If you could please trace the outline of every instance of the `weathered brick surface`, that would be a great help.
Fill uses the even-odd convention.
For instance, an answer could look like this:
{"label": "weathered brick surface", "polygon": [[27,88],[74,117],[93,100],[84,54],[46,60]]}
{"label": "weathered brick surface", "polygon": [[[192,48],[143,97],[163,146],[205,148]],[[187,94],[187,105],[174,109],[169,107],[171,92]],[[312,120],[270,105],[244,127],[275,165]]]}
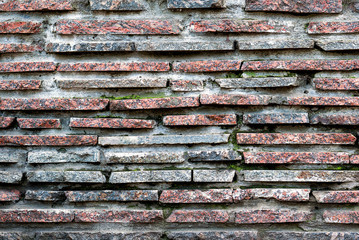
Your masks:
{"label": "weathered brick surface", "polygon": [[236,125],[237,121],[236,119],[236,115],[232,114],[230,115],[179,115],[167,116],[163,118],[163,124],[167,126],[200,126],[219,125]]}
{"label": "weathered brick surface", "polygon": [[169,239],[200,239],[215,239],[219,240],[232,239],[238,240],[242,239],[251,240],[256,240],[257,238],[257,232],[255,231],[208,231],[204,232],[200,231],[186,232],[182,231],[178,232],[172,231],[166,234]]}
{"label": "weathered brick surface", "polygon": [[106,182],[106,178],[105,177],[101,172],[97,171],[30,171],[27,173],[27,177],[28,181],[33,182],[52,182],[56,183],[56,182],[79,183],[102,183]]}
{"label": "weathered brick surface", "polygon": [[35,90],[40,89],[41,81],[39,80],[0,80],[0,90],[6,91],[15,90]]}
{"label": "weathered brick surface", "polygon": [[235,223],[240,224],[244,224],[267,223],[287,223],[304,222],[310,220],[313,216],[311,212],[296,210],[298,211],[290,210],[244,210],[242,211],[237,211],[235,214]]}
{"label": "weathered brick surface", "polygon": [[1,153],[0,151],[0,163],[17,163],[22,161],[26,159],[26,154],[25,152],[10,150],[5,150],[2,149]]}
{"label": "weathered brick surface", "polygon": [[234,202],[239,202],[243,200],[262,199],[260,198],[267,199],[275,199],[279,201],[293,201],[298,202],[309,201],[309,199],[310,189],[263,189],[260,188],[256,189],[238,189],[233,191],[233,198]]}
{"label": "weathered brick surface", "polygon": [[145,182],[143,183],[160,182],[190,182],[192,178],[191,174],[191,170],[155,170],[151,171],[128,171],[116,172],[112,172],[109,182],[112,183],[140,183]]}
{"label": "weathered brick surface", "polygon": [[49,119],[31,118],[17,118],[17,123],[18,123],[20,128],[27,129],[48,128],[61,128],[61,124],[60,119]]}
{"label": "weathered brick surface", "polygon": [[232,202],[232,189],[210,189],[208,190],[166,190],[162,191],[159,201],[163,203],[228,203]]}
{"label": "weathered brick surface", "polygon": [[243,116],[243,122],[247,124],[302,124],[309,123],[308,113],[273,113],[271,114],[247,114]]}
{"label": "weathered brick surface", "polygon": [[316,40],[316,45],[320,48],[325,51],[341,51],[358,50],[359,48],[359,42],[355,40],[342,40],[334,41],[322,40],[318,40],[317,42]]}
{"label": "weathered brick surface", "polygon": [[0,210],[0,222],[5,223],[64,223],[73,222],[74,216],[72,212],[68,210],[43,210],[37,209],[39,210],[30,209],[26,210],[24,209],[12,210],[6,209],[8,210]]}
{"label": "weathered brick surface", "polygon": [[42,23],[38,22],[34,22],[19,21],[15,22],[0,22],[0,33],[3,34],[29,34],[40,33],[41,29]]}
{"label": "weathered brick surface", "polygon": [[0,3],[0,11],[12,12],[15,11],[54,11],[69,10],[73,10],[73,8],[70,0],[27,0],[23,1],[9,0],[5,0]]}
{"label": "weathered brick surface", "polygon": [[0,146],[72,146],[97,145],[97,136],[91,135],[82,135],[64,136],[30,135],[16,135],[8,136],[2,135],[0,138]]}
{"label": "weathered brick surface", "polygon": [[138,11],[143,10],[145,9],[143,4],[138,0],[104,0],[100,1],[96,0],[90,0],[91,11],[92,10],[99,10],[118,11]]}
{"label": "weathered brick surface", "polygon": [[98,151],[70,151],[63,153],[65,152],[53,151],[30,151],[32,152],[28,152],[28,157],[27,159],[28,163],[32,164],[38,164],[59,163],[96,163],[100,162],[100,155]]}
{"label": "weathered brick surface", "polygon": [[56,64],[52,62],[3,62],[1,63],[0,64],[0,73],[7,73],[26,72],[52,72],[56,70]]}
{"label": "weathered brick surface", "polygon": [[285,87],[289,87],[298,86],[299,84],[298,79],[295,77],[272,77],[250,78],[246,78],[242,78],[218,79],[214,80],[219,84],[221,88],[229,89],[246,88],[270,88]]}
{"label": "weathered brick surface", "polygon": [[235,175],[235,171],[233,170],[193,170],[193,181],[196,182],[232,182],[234,178]]}
{"label": "weathered brick surface", "polygon": [[67,63],[59,64],[57,71],[62,72],[111,72],[122,71],[126,72],[130,71],[147,72],[158,72],[169,71],[169,64],[166,62],[124,62],[120,63]]}
{"label": "weathered brick surface", "polygon": [[178,1],[180,0],[169,0],[167,5],[169,9],[193,9],[212,8],[223,8],[224,6],[224,1],[222,0],[202,0],[198,1],[184,0]]}
{"label": "weathered brick surface", "polygon": [[157,109],[178,108],[193,107],[197,107],[200,105],[198,97],[170,97],[166,98],[162,98],[144,99],[137,99],[115,100],[110,100],[110,110],[129,110],[152,109]]}
{"label": "weathered brick surface", "polygon": [[74,222],[103,222],[126,223],[147,223],[156,222],[162,220],[163,215],[161,210],[120,210],[86,210],[82,211],[78,209],[75,213],[75,217]]}
{"label": "weathered brick surface", "polygon": [[308,34],[337,34],[354,33],[358,33],[359,31],[359,22],[355,21],[351,22],[310,22],[308,28]]}
{"label": "weathered brick surface", "polygon": [[316,115],[311,118],[311,123],[314,124],[333,125],[358,125],[359,123],[359,116],[357,115],[346,115],[338,114],[335,114],[331,115]]}
{"label": "weathered brick surface", "polygon": [[287,99],[287,103],[288,105],[309,106],[359,106],[359,98],[357,97],[320,97],[313,96],[311,97],[288,97]]}
{"label": "weathered brick surface", "polygon": [[229,213],[223,210],[174,210],[171,214],[166,220],[167,222],[184,223],[197,223],[201,222],[208,223],[224,223],[229,221]]}
{"label": "weathered brick surface", "polygon": [[39,237],[39,240],[54,239],[65,239],[80,240],[85,239],[89,240],[108,239],[134,239],[155,240],[160,240],[163,233],[154,231],[146,232],[148,231],[142,232],[125,232],[103,231],[85,231],[63,232],[53,232],[43,231],[45,232],[40,232],[36,235]]}
{"label": "weathered brick surface", "polygon": [[20,199],[21,195],[21,193],[17,190],[0,190],[0,202],[16,201]]}
{"label": "weathered brick surface", "polygon": [[23,173],[19,171],[0,171],[0,183],[7,183],[11,184],[20,183],[22,179]]}
{"label": "weathered brick surface", "polygon": [[119,201],[123,202],[132,201],[158,201],[158,190],[122,190],[118,191],[108,190],[104,190],[102,191],[67,191],[65,192],[67,200],[71,202],[89,202],[112,201]]}
{"label": "weathered brick surface", "polygon": [[352,155],[350,158],[350,163],[353,164],[359,164],[359,155]]}
{"label": "weathered brick surface", "polygon": [[266,232],[264,237],[263,240],[278,239],[282,240],[287,239],[303,239],[312,240],[319,239],[323,240],[342,239],[354,239],[358,237],[358,233],[354,232],[296,232],[288,231],[290,232],[282,231],[275,231],[271,232]]}
{"label": "weathered brick surface", "polygon": [[7,43],[9,44],[3,43],[1,44],[0,45],[0,53],[18,53],[33,52],[42,50],[42,48],[41,47],[37,45],[23,44]]}
{"label": "weathered brick surface", "polygon": [[15,118],[13,117],[0,117],[0,128],[7,128],[14,122]]}
{"label": "weathered brick surface", "polygon": [[64,192],[60,191],[52,191],[34,190],[27,190],[25,194],[25,199],[28,200],[32,200],[48,202],[56,201],[60,201],[66,198]]}
{"label": "weathered brick surface", "polygon": [[181,163],[185,161],[185,154],[182,152],[137,152],[133,153],[129,152],[105,152],[104,154],[106,163],[109,164],[126,163],[126,164],[130,163],[139,164],[152,164],[158,163],[156,164],[167,163]]}
{"label": "weathered brick surface", "polygon": [[240,70],[242,61],[240,60],[209,60],[205,61],[183,62],[175,62],[173,65],[173,71],[178,72],[211,72],[234,71],[238,71]]}
{"label": "weathered brick surface", "polygon": [[359,224],[359,212],[355,211],[335,211],[326,210],[325,212],[324,210],[323,216],[324,222],[329,223],[349,224]]}
{"label": "weathered brick surface", "polygon": [[224,149],[219,149],[221,150],[205,151],[189,151],[185,153],[186,158],[190,161],[196,162],[201,161],[207,162],[215,161],[213,162],[219,161],[217,162],[226,161],[238,161],[242,159],[241,155],[236,151]]}
{"label": "weathered brick surface", "polygon": [[170,83],[171,90],[177,92],[186,92],[199,91],[203,91],[204,89],[204,85],[202,80],[171,80]]}
{"label": "weathered brick surface", "polygon": [[55,43],[51,43],[46,45],[46,51],[52,53],[58,53],[79,52],[115,52],[119,51],[123,52],[128,51],[134,51],[134,43],[130,42],[109,42],[107,43],[81,43],[77,44]]}
{"label": "weathered brick surface", "polygon": [[316,199],[317,202],[322,203],[358,203],[359,201],[359,191],[313,191],[313,194]]}
{"label": "weathered brick surface", "polygon": [[204,51],[234,51],[234,41],[216,42],[215,41],[209,42],[190,41],[184,42],[172,42],[166,41],[156,42],[149,41],[145,42],[136,43],[136,51],[153,52],[181,52]]}
{"label": "weathered brick surface", "polygon": [[123,128],[138,129],[145,128],[149,129],[150,128],[154,128],[155,124],[155,121],[151,120],[129,119],[121,119],[101,118],[71,118],[69,126],[75,128]]}
{"label": "weathered brick surface", "polygon": [[202,94],[200,98],[200,100],[201,104],[206,105],[268,105],[271,98],[270,96],[262,95],[250,95],[228,94],[214,95]]}
{"label": "weathered brick surface", "polygon": [[342,78],[344,79],[336,78],[314,78],[313,81],[315,88],[322,90],[359,90],[359,78]]}
{"label": "weathered brick surface", "polygon": [[238,44],[238,49],[241,50],[267,50],[276,49],[280,50],[285,49],[307,49],[314,48],[314,41],[308,40],[270,40],[266,41],[250,41],[252,42],[244,41],[239,41]]}

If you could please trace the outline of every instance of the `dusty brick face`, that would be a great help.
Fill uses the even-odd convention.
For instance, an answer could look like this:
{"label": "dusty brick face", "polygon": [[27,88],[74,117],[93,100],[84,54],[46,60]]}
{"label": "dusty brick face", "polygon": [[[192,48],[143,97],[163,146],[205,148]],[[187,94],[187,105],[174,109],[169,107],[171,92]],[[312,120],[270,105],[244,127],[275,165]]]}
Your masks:
{"label": "dusty brick face", "polygon": [[247,124],[302,124],[309,123],[309,121],[308,114],[304,113],[282,113],[284,114],[276,113],[278,114],[275,113],[271,114],[247,114],[243,116],[243,122]]}
{"label": "dusty brick face", "polygon": [[334,211],[326,210],[325,212],[324,210],[323,216],[324,222],[329,223],[349,224],[359,224],[359,212],[355,211]]}
{"label": "dusty brick face", "polygon": [[197,223],[201,222],[206,223],[224,223],[229,221],[229,216],[228,212],[221,210],[174,210],[171,214],[166,220],[167,222],[182,223]]}
{"label": "dusty brick face", "polygon": [[202,91],[204,90],[203,81],[199,80],[174,80],[170,81],[170,86],[172,90],[172,91],[181,92],[187,92],[198,91]]}
{"label": "dusty brick face", "polygon": [[72,222],[74,216],[72,212],[68,210],[34,210],[0,210],[0,222],[5,223],[61,223]]}
{"label": "dusty brick face", "polygon": [[359,115],[345,115],[336,114],[332,115],[316,115],[311,119],[311,123],[314,124],[333,125],[358,125],[359,123]]}
{"label": "dusty brick face", "polygon": [[275,199],[279,201],[293,201],[298,202],[309,201],[309,199],[310,189],[263,189],[257,188],[259,189],[238,189],[233,191],[233,198],[234,202],[239,202],[244,200],[261,199],[261,198],[266,199]]}
{"label": "dusty brick face", "polygon": [[242,61],[228,60],[210,60],[206,61],[184,62],[177,62],[173,64],[173,71],[178,72],[212,72],[233,71],[238,71],[240,70]]}
{"label": "dusty brick face", "polygon": [[149,72],[158,72],[169,71],[169,64],[166,62],[125,62],[121,63],[87,63],[59,64],[57,71],[62,72],[111,72],[122,71],[126,72],[130,71]]}
{"label": "dusty brick face", "polygon": [[122,51],[120,52],[134,51],[134,43],[130,42],[109,42],[107,43],[85,43],[73,44],[55,43],[51,43],[46,45],[46,52],[55,53],[81,52],[113,52]]}
{"label": "dusty brick face", "polygon": [[106,190],[101,191],[67,191],[65,192],[67,200],[71,202],[89,202],[112,201],[119,201],[123,202],[132,201],[158,201],[158,190],[122,190],[118,191]]}
{"label": "dusty brick face", "polygon": [[222,125],[236,125],[237,121],[236,120],[236,115],[232,114],[230,115],[181,115],[167,116],[163,118],[163,124],[167,126],[202,126],[217,125],[221,126]]}
{"label": "dusty brick face", "polygon": [[90,0],[91,11],[92,10],[96,10],[96,11],[100,10],[113,11],[138,11],[145,10],[145,8],[141,1],[137,0],[125,0],[127,1],[119,0],[106,0],[102,1],[94,0]]}
{"label": "dusty brick face", "polygon": [[45,202],[60,201],[66,198],[64,192],[60,191],[51,191],[33,190],[27,190],[25,194],[25,199],[27,200],[40,201]]}
{"label": "dusty brick face", "polygon": [[7,91],[26,90],[35,90],[40,89],[41,81],[42,80],[0,80],[0,90]]}
{"label": "dusty brick face", "polygon": [[116,172],[112,172],[109,181],[111,183],[145,183],[168,182],[190,182],[192,179],[191,170],[154,170],[152,171],[128,171]]}
{"label": "dusty brick face", "polygon": [[42,23],[36,22],[23,22],[20,21],[16,22],[0,22],[0,33],[3,34],[31,34],[40,33],[41,29]]}
{"label": "dusty brick face", "polygon": [[16,201],[20,199],[21,195],[20,191],[16,190],[0,190],[0,202],[3,202]]}
{"label": "dusty brick face", "polygon": [[359,90],[359,78],[342,78],[344,79],[336,78],[314,78],[313,81],[315,88],[322,90]]}
{"label": "dusty brick face", "polygon": [[313,96],[311,97],[288,97],[287,99],[287,103],[288,105],[301,106],[359,106],[359,98],[357,97],[320,97]]}
{"label": "dusty brick face", "polygon": [[310,22],[308,28],[308,34],[337,34],[354,33],[358,33],[359,31],[359,24],[358,20],[353,22]]}
{"label": "dusty brick face", "polygon": [[154,128],[155,124],[155,121],[151,120],[128,119],[122,119],[100,118],[71,118],[69,126],[75,128],[122,128],[139,129],[143,128],[147,129]]}
{"label": "dusty brick face", "polygon": [[89,222],[87,223],[95,222],[102,222],[125,223],[148,223],[155,222],[159,221],[163,219],[163,214],[161,210],[124,210],[120,211],[102,210],[90,210],[84,211],[77,210],[75,213],[75,217],[74,222]]}
{"label": "dusty brick face", "polygon": [[42,0],[33,0],[23,1],[19,3],[19,1],[13,0],[6,0],[1,2],[0,7],[0,11],[10,12],[23,11],[56,11],[69,10],[73,10],[73,8],[70,0],[50,0],[46,1]]}
{"label": "dusty brick face", "polygon": [[183,231],[175,232],[171,232],[167,233],[167,237],[170,239],[216,239],[220,240],[231,239],[237,239],[256,240],[257,238],[257,232],[255,231],[208,231],[204,232],[200,231],[186,232]]}
{"label": "dusty brick face", "polygon": [[0,136],[0,146],[77,146],[81,146],[97,145],[97,136],[91,135],[84,135],[62,136],[58,136],[36,135],[18,135],[6,136],[2,135],[4,136]]}
{"label": "dusty brick face", "polygon": [[60,119],[44,119],[36,118],[38,119],[32,118],[17,118],[17,122],[18,122],[20,128],[25,129],[29,129],[48,128],[61,128],[61,126]]}
{"label": "dusty brick face", "polygon": [[206,105],[268,105],[271,98],[270,96],[262,95],[242,95],[232,94],[214,95],[202,94],[200,98],[200,100],[201,104]]}
{"label": "dusty brick face", "polygon": [[322,203],[358,203],[359,201],[359,191],[313,191],[313,194],[316,199],[317,202]]}
{"label": "dusty brick face", "polygon": [[310,220],[313,216],[311,212],[287,210],[247,210],[249,211],[242,210],[244,211],[239,211],[235,213],[235,223],[240,224],[245,224],[268,223],[287,223],[304,222]]}
{"label": "dusty brick face", "polygon": [[208,190],[166,190],[162,191],[159,201],[163,203],[228,203],[232,202],[232,189],[210,189]]}
{"label": "dusty brick face", "polygon": [[222,0],[202,0],[198,1],[184,0],[179,1],[175,0],[169,0],[167,6],[170,9],[196,9],[215,8],[223,8],[224,6],[224,1]]}
{"label": "dusty brick face", "polygon": [[196,107],[200,106],[199,99],[198,97],[172,97],[168,98],[163,98],[143,99],[139,99],[117,100],[110,100],[110,110],[129,110],[152,109],[158,109],[177,108]]}

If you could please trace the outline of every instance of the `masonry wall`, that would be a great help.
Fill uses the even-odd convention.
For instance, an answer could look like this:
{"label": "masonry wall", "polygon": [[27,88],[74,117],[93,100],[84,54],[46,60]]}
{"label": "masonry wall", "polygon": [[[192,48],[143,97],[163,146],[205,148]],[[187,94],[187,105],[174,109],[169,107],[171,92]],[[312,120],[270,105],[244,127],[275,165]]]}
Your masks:
{"label": "masonry wall", "polygon": [[339,0],[165,0],[1,0],[0,8],[0,239],[149,239],[320,239],[326,240],[359,239],[358,141],[359,71],[359,3]]}

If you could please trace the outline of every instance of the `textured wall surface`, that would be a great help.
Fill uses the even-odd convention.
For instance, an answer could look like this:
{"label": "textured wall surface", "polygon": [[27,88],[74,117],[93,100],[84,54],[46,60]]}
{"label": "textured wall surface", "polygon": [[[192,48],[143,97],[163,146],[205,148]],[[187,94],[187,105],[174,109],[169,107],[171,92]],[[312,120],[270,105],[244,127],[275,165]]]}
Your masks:
{"label": "textured wall surface", "polygon": [[0,239],[122,240],[195,239],[264,239],[350,240],[359,239],[359,152],[358,148],[359,112],[359,2],[335,0],[13,0],[0,0]]}

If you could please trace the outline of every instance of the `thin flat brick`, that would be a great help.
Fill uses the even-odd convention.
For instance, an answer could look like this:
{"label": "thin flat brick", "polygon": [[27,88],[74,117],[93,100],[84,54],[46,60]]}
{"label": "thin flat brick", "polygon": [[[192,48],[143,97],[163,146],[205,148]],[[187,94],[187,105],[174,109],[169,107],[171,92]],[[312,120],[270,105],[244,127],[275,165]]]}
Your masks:
{"label": "thin flat brick", "polygon": [[306,239],[307,240],[319,240],[317,239],[323,240],[344,239],[354,239],[358,238],[359,234],[359,233],[353,232],[294,232],[280,231],[276,231],[270,232],[266,231],[263,240],[270,240],[274,239],[283,240],[287,239],[296,240]]}
{"label": "thin flat brick", "polygon": [[200,106],[199,97],[169,97],[165,98],[161,98],[143,99],[136,99],[114,100],[110,100],[110,110],[130,110],[153,109],[158,109],[179,108],[196,107]]}
{"label": "thin flat brick", "polygon": [[246,2],[245,11],[253,11],[276,12],[280,12],[303,13],[340,13],[342,10],[342,0],[308,0],[300,1],[291,0],[287,1],[283,0],[273,0],[269,1],[261,0],[247,0]]}
{"label": "thin flat brick", "polygon": [[170,9],[199,9],[218,8],[223,8],[224,6],[224,0],[201,0],[197,1],[189,0],[168,0],[168,2],[167,7]]}
{"label": "thin flat brick", "polygon": [[138,0],[100,0],[102,1],[96,0],[90,0],[90,4],[91,10],[98,11],[98,10],[115,11],[140,11],[145,9],[143,4]]}
{"label": "thin flat brick", "polygon": [[109,181],[111,183],[140,183],[163,182],[188,182],[192,181],[191,170],[153,170],[151,171],[132,171],[112,172]]}
{"label": "thin flat brick", "polygon": [[321,114],[323,115],[316,115],[311,118],[311,124],[315,124],[332,125],[359,125],[359,115],[339,114],[334,114],[330,115],[326,114],[327,115]]}
{"label": "thin flat brick", "polygon": [[169,63],[167,62],[123,62],[121,63],[67,63],[59,64],[57,71],[62,72],[118,72],[116,71],[123,72],[133,72],[131,71],[140,72],[165,72],[170,70]]}
{"label": "thin flat brick", "polygon": [[162,232],[151,231],[151,232],[144,231],[138,232],[140,231],[134,232],[119,232],[109,231],[109,232],[101,230],[100,232],[89,231],[65,232],[50,232],[46,231],[42,232],[37,232],[36,235],[38,238],[38,240],[59,239],[83,240],[111,240],[115,239],[124,240],[130,240],[134,239],[139,240],[139,239],[148,240],[159,240],[163,234]]}
{"label": "thin flat brick", "polygon": [[19,171],[0,171],[0,183],[14,184],[19,183],[21,182],[23,174]]}
{"label": "thin flat brick", "polygon": [[200,134],[202,135],[165,135],[143,136],[133,136],[103,137],[99,137],[99,145],[105,146],[128,145],[175,145],[180,144],[184,145],[189,144],[214,144],[227,143],[229,138],[229,134],[210,134],[206,135]]}
{"label": "thin flat brick", "polygon": [[349,154],[342,152],[244,152],[243,155],[244,155],[245,163],[250,164],[349,164]]}
{"label": "thin flat brick", "polygon": [[309,195],[311,191],[310,189],[273,189],[257,188],[255,189],[238,189],[233,191],[233,198],[234,202],[239,202],[243,200],[264,199],[275,199],[279,201],[289,201],[300,202],[309,201]]}
{"label": "thin flat brick", "polygon": [[33,52],[40,51],[43,49],[38,45],[23,44],[9,43],[1,43],[0,46],[0,53],[18,53]]}
{"label": "thin flat brick", "polygon": [[42,80],[0,80],[0,91],[8,91],[27,90],[35,90],[40,89],[41,81]]}
{"label": "thin flat brick", "polygon": [[190,32],[203,33],[213,32],[222,33],[290,33],[291,27],[286,24],[282,24],[278,22],[262,20],[234,20],[226,19],[224,20],[206,20],[192,21],[190,24]]}
{"label": "thin flat brick", "polygon": [[296,223],[309,221],[313,217],[312,213],[308,211],[292,210],[244,210],[242,211],[237,211],[235,214],[235,223],[240,224],[246,224],[267,223]]}
{"label": "thin flat brick", "polygon": [[165,203],[229,203],[233,202],[232,195],[232,189],[210,189],[208,190],[163,190],[160,197],[160,202]]}
{"label": "thin flat brick", "polygon": [[233,182],[235,174],[235,170],[193,170],[193,181],[196,182]]}
{"label": "thin flat brick", "polygon": [[106,152],[104,153],[106,164],[116,164],[120,163],[129,164],[153,164],[174,163],[181,163],[185,161],[185,157],[183,152],[133,152],[135,153],[127,152]]}
{"label": "thin flat brick", "polygon": [[309,123],[309,118],[307,113],[270,113],[268,114],[245,114],[243,117],[243,123],[250,124],[302,124]]}
{"label": "thin flat brick", "polygon": [[31,118],[17,118],[17,123],[18,123],[20,128],[25,129],[52,129],[61,128],[61,124],[60,119],[49,119]]}
{"label": "thin flat brick", "polygon": [[313,81],[314,85],[316,89],[325,90],[359,90],[359,78],[314,78]]}
{"label": "thin flat brick", "polygon": [[354,145],[357,138],[353,135],[348,133],[241,133],[237,134],[237,144],[250,144],[254,145],[259,144],[269,145],[282,144],[309,144],[316,145],[320,144],[323,145],[334,144],[332,145],[339,144]]}
{"label": "thin flat brick", "polygon": [[105,110],[110,100],[104,99],[55,99],[57,98],[51,99],[41,99],[37,98],[33,99],[19,98],[4,98],[0,100],[0,110],[49,110],[64,111],[68,110],[85,111],[94,110],[92,111],[99,110]]}
{"label": "thin flat brick", "polygon": [[359,97],[325,97],[313,96],[309,96],[307,97],[288,97],[287,100],[287,105],[302,106],[359,106]]}
{"label": "thin flat brick", "polygon": [[59,182],[74,183],[102,183],[106,182],[106,179],[104,175],[99,171],[29,171],[31,172],[27,172],[27,178],[29,182],[44,182],[55,183]]}
{"label": "thin flat brick", "polygon": [[149,129],[154,128],[156,122],[153,120],[130,119],[103,118],[71,118],[70,121],[70,125],[68,126],[75,128],[108,128],[115,129],[119,128],[134,129]]}
{"label": "thin flat brick", "polygon": [[27,190],[25,194],[25,200],[31,200],[48,202],[59,201],[65,200],[65,193],[62,191],[53,191],[35,190]]}
{"label": "thin flat brick", "polygon": [[171,90],[177,92],[184,92],[199,91],[203,91],[204,89],[204,85],[202,80],[171,80],[170,83]]}
{"label": "thin flat brick", "polygon": [[0,163],[17,163],[25,160],[26,158],[26,153],[24,152],[20,152],[12,150],[14,149],[9,150],[5,150],[1,149],[3,150],[0,153]]}
{"label": "thin flat brick", "polygon": [[99,151],[93,150],[95,151],[91,151],[87,150],[88,151],[69,151],[65,152],[51,151],[32,151],[28,152],[28,155],[27,162],[31,164],[41,164],[64,163],[99,163],[100,161],[100,155]]}
{"label": "thin flat brick", "polygon": [[245,181],[252,182],[356,182],[359,178],[359,172],[355,171],[345,171],[307,170],[244,170],[240,172],[243,173]]}
{"label": "thin flat brick", "polygon": [[229,215],[227,211],[221,210],[174,210],[171,214],[166,220],[166,222],[183,223],[225,223],[229,221]]}
{"label": "thin flat brick", "polygon": [[0,202],[19,201],[18,200],[20,199],[21,195],[20,191],[16,190],[0,190]]}
{"label": "thin flat brick", "polygon": [[40,33],[41,29],[42,23],[37,22],[23,21],[19,21],[17,22],[0,22],[0,34],[29,34]]}
{"label": "thin flat brick", "polygon": [[308,34],[339,34],[354,33],[358,33],[359,31],[359,23],[358,21],[355,21],[351,22],[310,22],[308,26]]}
{"label": "thin flat brick", "polygon": [[125,223],[150,223],[157,222],[163,219],[163,215],[162,210],[113,210],[115,211],[109,210],[76,210],[75,213],[75,217],[74,222],[102,222]]}
{"label": "thin flat brick", "polygon": [[237,44],[239,50],[275,50],[294,49],[309,49],[314,48],[314,41],[312,40],[285,40],[277,39],[279,40],[258,41],[239,41]]}
{"label": "thin flat brick", "polygon": [[23,11],[63,11],[74,10],[72,6],[72,4],[71,0],[24,0],[20,1],[16,0],[5,0],[0,2],[0,11],[10,12]]}
{"label": "thin flat brick", "polygon": [[90,202],[111,201],[121,202],[136,201],[158,201],[158,190],[122,190],[118,191],[110,190],[103,190],[99,191],[67,191],[65,192],[67,200],[71,202]]}
{"label": "thin flat brick", "polygon": [[312,71],[335,70],[339,70],[346,71],[358,69],[359,65],[359,60],[283,60],[281,61],[252,61],[244,62],[241,68],[243,70],[257,71],[260,70],[262,71],[267,70],[273,70],[277,71],[280,70],[303,71]]}
{"label": "thin flat brick", "polygon": [[56,23],[56,27],[55,32],[59,34],[119,34],[142,35],[164,35],[179,34],[181,30],[181,27],[177,21],[159,20],[111,20],[107,21],[89,20],[61,20]]}
{"label": "thin flat brick", "polygon": [[163,119],[163,125],[168,126],[214,126],[231,125],[235,125],[237,124],[236,115],[234,114],[229,114],[225,115],[179,115],[165,116]]}
{"label": "thin flat brick", "polygon": [[8,209],[4,210],[0,210],[0,222],[5,223],[65,223],[72,222],[74,218],[72,211],[68,210],[49,210],[17,209],[15,210]]}
{"label": "thin flat brick", "polygon": [[10,127],[10,125],[14,122],[15,118],[13,117],[0,117],[0,128],[6,128]]}
{"label": "thin flat brick", "polygon": [[359,191],[313,191],[313,194],[317,202],[322,203],[359,203]]}
{"label": "thin flat brick", "polygon": [[353,164],[359,164],[359,155],[354,155],[350,156],[350,163]]}
{"label": "thin flat brick", "polygon": [[186,158],[190,161],[198,162],[199,161],[210,161],[208,162],[215,161],[238,161],[242,159],[241,155],[236,151],[224,149],[219,149],[219,150],[199,151],[189,151],[185,153]]}
{"label": "thin flat brick", "polygon": [[331,41],[325,40],[317,40],[315,43],[318,47],[325,51],[342,51],[359,50],[359,41],[355,40],[329,40]]}
{"label": "thin flat brick", "polygon": [[0,65],[0,73],[7,73],[26,72],[52,72],[56,70],[56,64],[53,62],[1,62]]}
{"label": "thin flat brick", "polygon": [[207,60],[203,61],[183,62],[177,62],[173,63],[173,71],[176,72],[194,72],[192,73],[201,72],[211,72],[236,71],[240,71],[242,62],[241,60]]}
{"label": "thin flat brick", "polygon": [[202,94],[200,97],[200,103],[204,105],[269,105],[271,98],[271,96],[267,95],[253,95],[231,94],[215,94],[217,95]]}
{"label": "thin flat brick", "polygon": [[208,231],[202,232],[204,231],[197,232],[199,231],[193,231],[185,232],[187,231],[182,231],[174,232],[176,231],[173,231],[166,233],[167,237],[172,240],[183,240],[188,239],[186,240],[192,239],[190,240],[199,239],[204,239],[229,240],[227,239],[236,240],[257,240],[257,232],[255,231]]}
{"label": "thin flat brick", "polygon": [[97,136],[93,135],[81,135],[61,136],[39,135],[2,135],[0,138],[0,146],[76,146],[97,145]]}
{"label": "thin flat brick", "polygon": [[131,52],[135,50],[134,43],[130,42],[107,42],[103,43],[79,43],[75,44],[63,43],[50,43],[46,45],[46,52],[53,53],[59,53],[80,52],[127,52],[127,51]]}
{"label": "thin flat brick", "polygon": [[299,82],[297,77],[262,77],[254,78],[250,77],[252,78],[234,78],[218,79],[214,80],[219,84],[221,88],[228,89],[249,88],[267,88],[288,87],[299,86]]}
{"label": "thin flat brick", "polygon": [[337,211],[325,210],[323,214],[323,218],[325,223],[330,223],[349,224],[359,224],[359,212],[357,211]]}
{"label": "thin flat brick", "polygon": [[188,41],[163,41],[159,42],[155,41],[149,41],[145,42],[136,42],[136,51],[147,52],[177,52],[208,51],[234,51],[234,42],[232,41]]}

